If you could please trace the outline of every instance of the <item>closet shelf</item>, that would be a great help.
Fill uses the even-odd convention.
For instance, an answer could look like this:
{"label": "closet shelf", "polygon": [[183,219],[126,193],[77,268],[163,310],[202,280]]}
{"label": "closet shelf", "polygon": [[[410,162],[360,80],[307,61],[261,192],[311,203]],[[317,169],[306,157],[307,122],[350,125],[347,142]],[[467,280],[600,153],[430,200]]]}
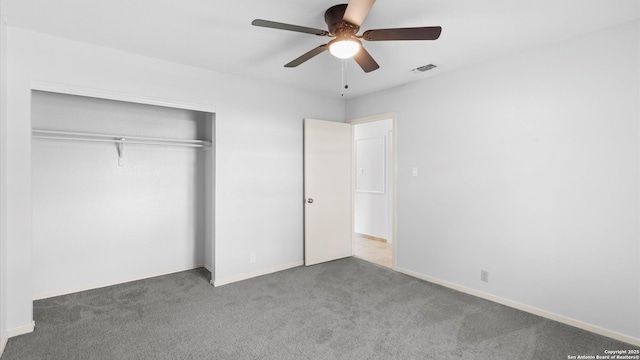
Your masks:
{"label": "closet shelf", "polygon": [[37,129],[32,129],[32,138],[37,139],[59,140],[70,141],[99,142],[106,142],[116,144],[118,153],[118,165],[123,166],[124,143],[128,144],[151,145],[188,147],[199,148],[211,148],[212,141],[183,139],[157,138],[149,137],[129,136],[106,134],[87,133]]}
{"label": "closet shelf", "polygon": [[146,137],[119,135],[73,132],[37,129],[32,129],[32,137],[38,139],[63,140],[93,142],[104,142],[149,145],[162,145],[175,146],[198,147],[211,147],[211,141],[200,140],[180,139]]}

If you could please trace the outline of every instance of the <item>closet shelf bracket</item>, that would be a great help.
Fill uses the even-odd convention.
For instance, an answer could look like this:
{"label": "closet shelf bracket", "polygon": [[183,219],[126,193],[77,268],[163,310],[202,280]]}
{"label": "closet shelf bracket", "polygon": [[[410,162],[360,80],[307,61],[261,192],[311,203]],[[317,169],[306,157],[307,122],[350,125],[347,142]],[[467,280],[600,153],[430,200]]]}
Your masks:
{"label": "closet shelf bracket", "polygon": [[117,141],[118,159],[118,164],[119,166],[123,166],[123,154],[124,148],[125,138],[120,138],[118,142]]}

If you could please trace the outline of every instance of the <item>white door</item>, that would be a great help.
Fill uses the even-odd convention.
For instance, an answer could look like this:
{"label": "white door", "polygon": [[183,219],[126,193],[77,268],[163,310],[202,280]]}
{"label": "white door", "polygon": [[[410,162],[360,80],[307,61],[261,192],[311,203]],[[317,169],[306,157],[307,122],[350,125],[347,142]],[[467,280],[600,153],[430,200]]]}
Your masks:
{"label": "white door", "polygon": [[312,265],[351,256],[352,252],[352,234],[353,230],[352,221],[352,130],[350,124],[317,120],[305,119],[304,124],[304,182],[305,202],[304,221],[305,265]]}

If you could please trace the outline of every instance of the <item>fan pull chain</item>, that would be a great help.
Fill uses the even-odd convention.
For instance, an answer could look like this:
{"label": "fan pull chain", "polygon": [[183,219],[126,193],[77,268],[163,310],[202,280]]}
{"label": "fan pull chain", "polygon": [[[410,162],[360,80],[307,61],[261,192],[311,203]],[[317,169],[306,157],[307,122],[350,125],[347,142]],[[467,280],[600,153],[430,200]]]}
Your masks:
{"label": "fan pull chain", "polygon": [[348,82],[347,73],[348,75],[347,68],[348,64],[347,63],[347,59],[343,59],[342,62],[342,83],[341,96],[344,96],[344,93],[345,89],[348,89]]}
{"label": "fan pull chain", "polygon": [[345,62],[343,59],[341,62],[341,96],[344,96],[344,87],[343,87],[345,83]]}

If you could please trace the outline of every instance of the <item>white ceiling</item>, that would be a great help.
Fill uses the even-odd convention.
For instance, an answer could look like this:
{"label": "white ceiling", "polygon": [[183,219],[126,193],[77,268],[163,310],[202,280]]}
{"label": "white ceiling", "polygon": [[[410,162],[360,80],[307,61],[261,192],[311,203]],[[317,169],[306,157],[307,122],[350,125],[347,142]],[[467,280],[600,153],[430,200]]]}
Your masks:
{"label": "white ceiling", "polygon": [[[251,26],[251,21],[257,18],[322,29],[326,29],[323,16],[326,9],[341,2],[334,0],[273,0],[267,1],[251,0],[108,0],[2,0],[3,19],[10,26],[22,27],[67,38],[226,73],[258,79],[339,97],[341,90],[341,62],[326,52],[295,68],[283,68],[285,64],[331,38]],[[363,24],[362,30],[391,27],[443,26],[441,38],[435,41],[364,42],[365,46],[380,65],[380,69],[366,75],[351,59],[347,64],[349,89],[344,96],[352,97],[395,86],[498,57],[634,20],[640,18],[640,0],[378,0]],[[426,73],[415,74],[410,70],[432,62],[439,67]]]}

